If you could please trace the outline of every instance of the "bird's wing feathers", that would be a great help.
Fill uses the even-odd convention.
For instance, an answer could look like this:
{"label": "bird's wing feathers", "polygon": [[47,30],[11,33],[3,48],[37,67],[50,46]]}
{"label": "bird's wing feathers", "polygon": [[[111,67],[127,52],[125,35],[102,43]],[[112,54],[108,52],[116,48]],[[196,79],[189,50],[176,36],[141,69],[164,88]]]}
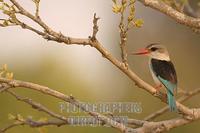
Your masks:
{"label": "bird's wing feathers", "polygon": [[165,87],[173,94],[175,88],[176,89],[177,87],[177,79],[176,72],[174,66],[171,61],[167,61],[154,59],[151,59],[151,66],[153,70],[154,73]]}
{"label": "bird's wing feathers", "polygon": [[166,88],[171,95],[174,95],[174,91],[177,87],[177,85],[172,83],[169,81],[164,79],[159,76],[158,77],[158,78],[161,82]]}

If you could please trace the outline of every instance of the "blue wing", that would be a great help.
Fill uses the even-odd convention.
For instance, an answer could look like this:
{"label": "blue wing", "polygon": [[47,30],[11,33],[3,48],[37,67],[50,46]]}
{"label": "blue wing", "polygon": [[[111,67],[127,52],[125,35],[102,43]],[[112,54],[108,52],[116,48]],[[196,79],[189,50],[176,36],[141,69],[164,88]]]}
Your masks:
{"label": "blue wing", "polygon": [[169,81],[164,79],[159,76],[158,77],[158,78],[165,87],[170,94],[174,95],[174,91],[177,90],[177,85],[173,83],[172,83]]}
{"label": "blue wing", "polygon": [[176,84],[171,83],[171,82],[164,79],[159,76],[158,77],[158,78],[165,87],[167,90],[167,97],[169,106],[171,111],[177,111],[176,102],[174,96],[174,90],[176,90],[177,86]]}

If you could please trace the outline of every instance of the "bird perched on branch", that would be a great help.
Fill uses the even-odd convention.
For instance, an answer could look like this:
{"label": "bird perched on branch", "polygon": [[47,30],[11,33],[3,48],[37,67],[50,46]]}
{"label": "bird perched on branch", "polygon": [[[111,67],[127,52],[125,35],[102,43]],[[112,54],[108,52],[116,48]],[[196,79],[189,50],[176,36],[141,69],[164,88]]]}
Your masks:
{"label": "bird perched on branch", "polygon": [[177,91],[177,77],[175,69],[173,64],[170,60],[169,54],[167,50],[163,45],[155,44],[151,44],[146,47],[147,48],[142,49],[135,53],[133,53],[131,54],[138,55],[146,55],[150,57],[149,64],[149,68],[153,78],[156,84],[156,88],[158,92],[163,85],[166,89],[168,102],[170,110],[171,111],[177,111],[175,96],[174,96]]}

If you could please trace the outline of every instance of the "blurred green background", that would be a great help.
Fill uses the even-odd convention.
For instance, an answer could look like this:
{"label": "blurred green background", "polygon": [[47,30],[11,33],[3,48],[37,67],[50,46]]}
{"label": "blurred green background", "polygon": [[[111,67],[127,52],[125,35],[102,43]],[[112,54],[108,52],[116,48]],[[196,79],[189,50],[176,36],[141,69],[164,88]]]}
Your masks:
{"label": "blurred green background", "polygon": [[[67,46],[53,42],[48,42],[41,37],[27,30],[23,30],[19,27],[0,28],[0,35],[1,39],[0,46],[0,65],[8,64],[9,70],[13,72],[16,79],[28,81],[47,86],[68,95],[72,94],[81,101],[86,102],[140,102],[142,106],[142,113],[138,114],[137,113],[127,114],[131,118],[137,118],[142,119],[149,114],[165,106],[166,105],[143,90],[135,86],[131,80],[108,61],[103,58],[94,48],[73,45]],[[136,7],[137,17],[144,19],[144,27],[131,30],[128,35],[128,51],[132,51],[145,46],[150,43],[157,42],[166,46],[171,53],[171,57],[177,70],[179,86],[187,90],[192,90],[200,87],[199,77],[200,73],[200,35],[193,32],[188,27],[180,25],[170,18],[152,9],[148,8],[137,2]],[[119,23],[119,16],[112,13],[112,0],[74,0],[60,0],[56,1],[42,0],[40,11],[41,18],[51,27],[57,31],[61,31],[64,35],[75,37],[88,37],[92,32],[92,18],[95,11],[100,18],[98,38],[102,43],[115,57],[120,58],[118,23]],[[8,118],[8,114],[20,114],[25,117],[32,116],[35,120],[48,116],[43,113],[34,110],[30,106],[18,101],[8,94],[2,93],[0,96],[0,128],[12,122]],[[14,90],[19,94],[29,97],[45,105],[55,111],[60,113],[59,106],[60,100],[32,91],[20,88]],[[56,127],[50,126],[45,129],[49,133],[81,132],[88,133],[96,132],[113,133],[118,131],[114,129],[105,127],[76,127],[70,126]],[[130,56],[128,58],[130,66],[140,77],[152,85],[154,84],[148,69],[148,59],[144,57],[136,57]],[[193,123],[173,129],[168,133],[186,133],[191,132],[196,133],[200,131],[199,122],[193,122]],[[21,126],[8,131],[8,133],[39,133],[38,129],[25,126]],[[200,107],[199,95],[184,103],[184,104],[190,107]],[[34,6],[31,1],[23,0],[19,1],[30,11],[34,11]],[[162,120],[177,117],[178,115],[169,112],[155,120]],[[23,19],[28,23],[33,24],[30,20]],[[66,112],[65,116],[70,116]]]}

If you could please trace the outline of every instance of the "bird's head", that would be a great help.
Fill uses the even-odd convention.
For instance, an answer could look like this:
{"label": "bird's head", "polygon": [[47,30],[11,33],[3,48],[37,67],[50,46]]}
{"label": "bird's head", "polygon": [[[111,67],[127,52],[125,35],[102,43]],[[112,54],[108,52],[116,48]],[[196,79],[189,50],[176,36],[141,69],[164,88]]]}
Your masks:
{"label": "bird's head", "polygon": [[165,47],[162,45],[155,43],[154,44],[150,44],[144,48],[139,50],[138,52],[134,52],[130,54],[137,55],[146,55],[150,57],[151,58],[157,59],[160,60],[164,60],[168,61],[170,60],[168,52],[166,48],[167,47]]}

